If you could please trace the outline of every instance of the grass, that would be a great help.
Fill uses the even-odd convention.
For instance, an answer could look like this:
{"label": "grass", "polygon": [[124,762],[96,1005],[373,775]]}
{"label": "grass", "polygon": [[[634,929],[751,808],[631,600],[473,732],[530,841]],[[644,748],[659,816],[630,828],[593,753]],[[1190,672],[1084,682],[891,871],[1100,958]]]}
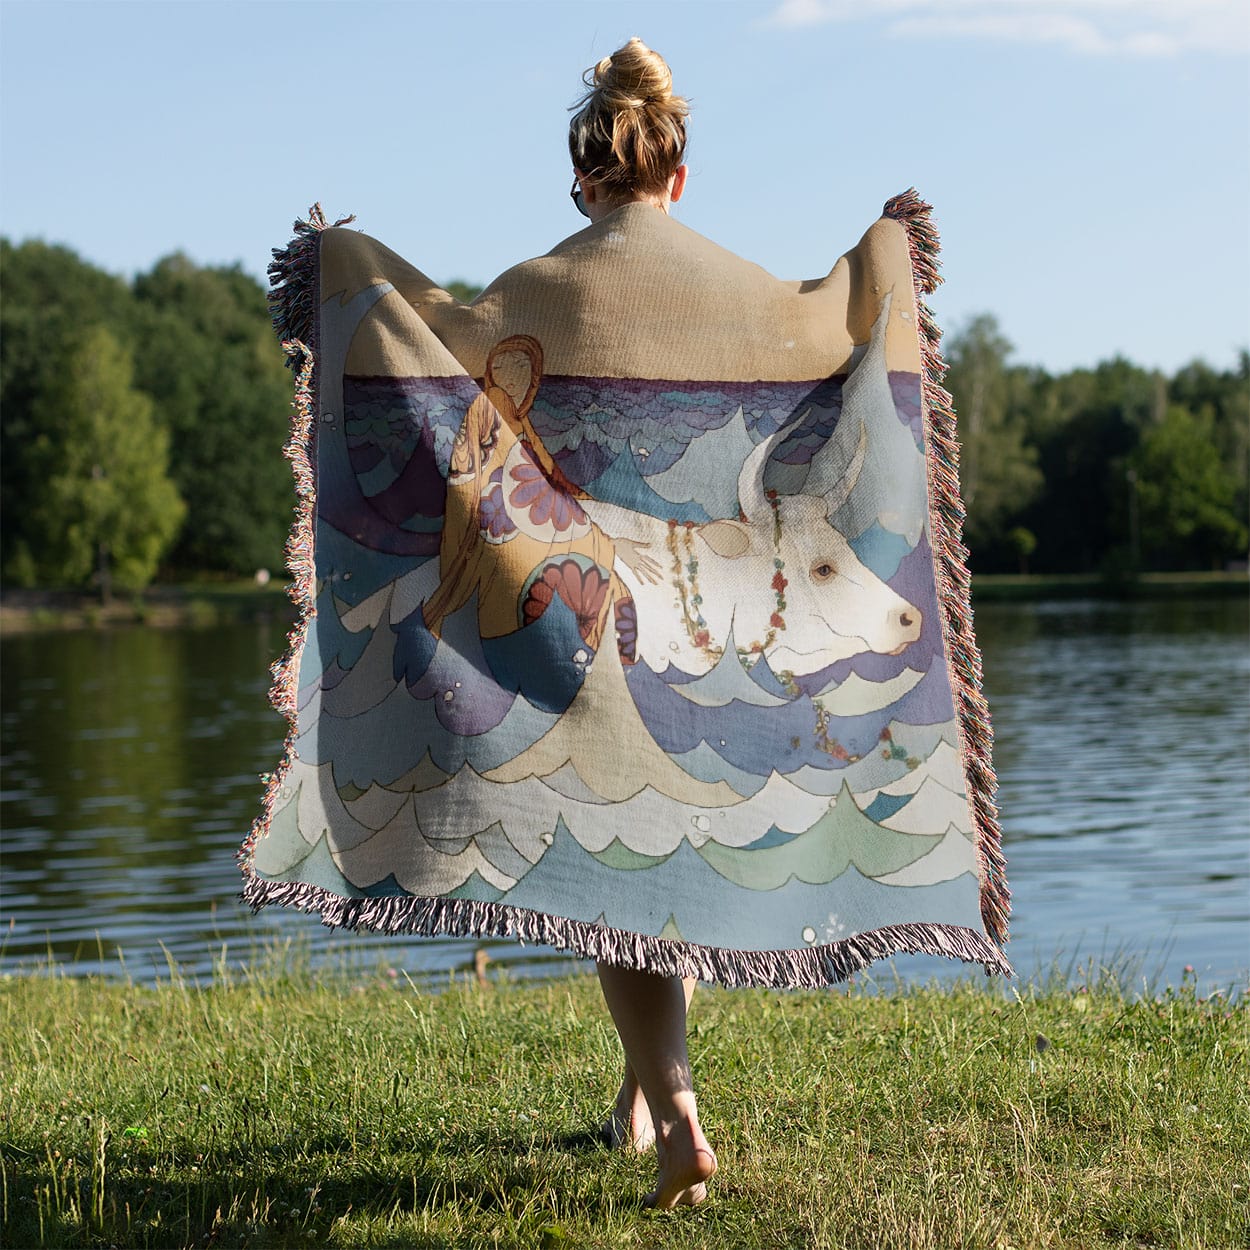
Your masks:
{"label": "grass", "polygon": [[1116,982],[1002,991],[967,982],[948,989],[800,993],[700,990],[691,1012],[691,1047],[705,1125],[722,1163],[704,1208],[657,1215],[638,1208],[655,1164],[604,1150],[590,1137],[619,1080],[617,1044],[594,981],[583,977],[536,984],[455,985],[434,994],[386,977],[270,970],[195,987],[175,979],[154,989],[111,981],[34,976],[0,982],[0,1123],[4,1246],[290,1247],[958,1247],[1245,1247],[1250,1235],[1250,1073],[1246,999],[1199,998],[1191,981],[1150,998],[1127,996]]}

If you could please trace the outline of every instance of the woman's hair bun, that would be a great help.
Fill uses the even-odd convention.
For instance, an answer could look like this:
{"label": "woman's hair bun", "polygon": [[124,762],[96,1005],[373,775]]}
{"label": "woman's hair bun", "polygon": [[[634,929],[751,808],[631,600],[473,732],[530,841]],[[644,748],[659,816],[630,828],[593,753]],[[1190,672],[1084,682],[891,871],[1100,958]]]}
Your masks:
{"label": "woman's hair bun", "polygon": [[615,194],[652,194],[663,190],[685,156],[687,100],[672,93],[672,74],[664,58],[636,37],[586,71],[583,80],[588,90],[573,108],[577,110],[570,124],[569,147],[574,166]]}
{"label": "woman's hair bun", "polygon": [[602,92],[605,102],[616,108],[641,108],[649,104],[666,105],[672,97],[672,74],[663,57],[649,48],[635,36],[618,51],[598,62],[585,76],[586,85],[594,92]]}

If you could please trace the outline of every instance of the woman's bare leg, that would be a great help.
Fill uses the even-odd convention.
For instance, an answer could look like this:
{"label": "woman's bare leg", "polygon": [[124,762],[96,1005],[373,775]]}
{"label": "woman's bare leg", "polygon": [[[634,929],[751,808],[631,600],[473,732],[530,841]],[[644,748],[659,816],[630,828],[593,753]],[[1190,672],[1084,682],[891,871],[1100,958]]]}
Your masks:
{"label": "woman's bare leg", "polygon": [[609,1147],[632,1150],[641,1154],[654,1145],[655,1135],[651,1115],[631,1064],[626,1058],[624,1077],[611,1111],[601,1130],[601,1137]]}
{"label": "woman's bare leg", "polygon": [[651,1113],[660,1174],[656,1189],[647,1197],[648,1204],[662,1208],[699,1203],[706,1197],[706,1182],[716,1170],[716,1159],[699,1125],[686,1044],[686,990],[681,979],[628,970],[601,963],[598,968],[601,985],[629,1063]]}
{"label": "woman's bare leg", "polygon": [[[650,1110],[628,1057],[626,1057],[624,1077],[612,1110],[600,1133],[610,1147],[631,1149],[641,1153],[655,1144],[655,1133]],[[687,1012],[697,983],[696,978],[683,978],[684,996]]]}

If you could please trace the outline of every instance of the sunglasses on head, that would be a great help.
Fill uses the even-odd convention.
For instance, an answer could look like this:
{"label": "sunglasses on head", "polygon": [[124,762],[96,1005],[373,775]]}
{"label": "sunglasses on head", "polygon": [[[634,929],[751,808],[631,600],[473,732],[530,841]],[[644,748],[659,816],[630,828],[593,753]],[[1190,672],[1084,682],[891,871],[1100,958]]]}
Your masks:
{"label": "sunglasses on head", "polygon": [[572,187],[570,191],[570,197],[578,211],[584,216],[589,218],[589,214],[586,208],[579,179],[575,176]]}

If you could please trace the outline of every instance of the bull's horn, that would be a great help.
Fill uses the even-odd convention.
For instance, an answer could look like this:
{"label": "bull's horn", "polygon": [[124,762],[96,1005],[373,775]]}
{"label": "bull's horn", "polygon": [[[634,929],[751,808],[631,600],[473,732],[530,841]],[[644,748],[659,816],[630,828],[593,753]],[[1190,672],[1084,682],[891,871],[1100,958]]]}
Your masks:
{"label": "bull's horn", "polygon": [[755,446],[744,463],[739,475],[737,488],[740,511],[747,520],[759,517],[767,513],[767,501],[764,490],[763,480],[766,466],[774,450],[807,418],[805,413]]}
{"label": "bull's horn", "polygon": [[827,515],[831,518],[844,503],[857,483],[862,471],[868,444],[867,428],[861,421],[859,431],[859,438],[850,462],[840,480],[828,492],[814,492],[825,494],[827,501]]}
{"label": "bull's horn", "polygon": [[833,433],[812,458],[802,490],[805,495],[828,500],[828,515],[832,515],[847,498],[857,483],[864,461],[867,444],[867,427],[862,415],[848,397],[843,406]]}
{"label": "bull's horn", "polygon": [[886,367],[886,337],[893,292],[886,292],[866,350],[852,370],[843,388],[843,404],[833,434],[812,458],[803,494],[827,499],[827,514],[831,517],[845,502],[856,485],[864,464],[869,425],[884,398],[892,416],[894,410]]}

